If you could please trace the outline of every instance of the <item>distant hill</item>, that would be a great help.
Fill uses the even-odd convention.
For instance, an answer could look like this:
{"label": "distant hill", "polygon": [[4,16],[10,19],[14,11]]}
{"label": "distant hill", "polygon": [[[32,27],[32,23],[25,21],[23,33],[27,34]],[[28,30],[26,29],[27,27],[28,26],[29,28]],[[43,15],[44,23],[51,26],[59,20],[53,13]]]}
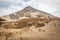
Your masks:
{"label": "distant hill", "polygon": [[30,6],[29,6],[27,7],[26,7],[23,9],[15,13],[14,13],[7,15],[3,16],[2,18],[9,20],[19,20],[25,18],[32,18],[30,17],[34,18],[38,17],[41,18],[54,19],[58,18],[54,16],[45,12],[38,10]]}

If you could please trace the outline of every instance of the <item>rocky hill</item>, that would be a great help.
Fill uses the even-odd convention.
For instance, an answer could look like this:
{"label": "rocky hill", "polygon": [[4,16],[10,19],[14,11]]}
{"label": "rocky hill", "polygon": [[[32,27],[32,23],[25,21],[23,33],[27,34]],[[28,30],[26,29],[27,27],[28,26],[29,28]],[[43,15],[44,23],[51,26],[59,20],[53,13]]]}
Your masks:
{"label": "rocky hill", "polygon": [[26,7],[23,9],[17,12],[7,15],[3,16],[2,18],[6,19],[9,20],[7,19],[12,20],[18,20],[29,17],[33,17],[37,18],[35,17],[44,18],[50,19],[54,19],[58,18],[54,16],[45,12],[38,10],[30,6]]}
{"label": "rocky hill", "polygon": [[[4,16],[3,18],[2,16],[3,19],[0,19],[1,20],[0,23],[0,40],[60,40],[60,18],[58,18],[52,15],[45,12],[41,11],[38,10],[33,8],[34,7],[27,6],[29,7],[27,7],[22,10],[12,14]],[[8,21],[10,20],[12,20],[14,21]],[[15,21],[13,20],[17,20],[18,21]],[[6,19],[7,21],[4,20]],[[5,18],[5,19],[4,19],[4,18]]]}

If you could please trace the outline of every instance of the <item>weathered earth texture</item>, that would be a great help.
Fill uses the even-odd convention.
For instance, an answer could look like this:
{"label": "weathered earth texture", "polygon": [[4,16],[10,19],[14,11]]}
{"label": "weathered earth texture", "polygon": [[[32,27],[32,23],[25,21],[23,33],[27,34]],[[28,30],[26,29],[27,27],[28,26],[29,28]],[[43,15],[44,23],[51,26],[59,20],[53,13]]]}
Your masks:
{"label": "weathered earth texture", "polygon": [[[10,14],[10,16],[8,16],[7,15],[1,18],[0,18],[0,40],[60,40],[60,18],[58,18],[52,15],[48,14],[42,11],[37,10],[29,6],[24,9],[23,9],[23,11],[22,10],[21,11],[14,14]],[[17,14],[20,14],[23,13],[21,16],[20,15],[16,17]],[[12,17],[11,15],[13,15]],[[33,11],[32,11],[33,10]],[[16,15],[15,14],[16,14]],[[24,15],[23,14],[24,14]],[[23,16],[22,16],[23,15]],[[7,18],[7,19],[6,19]]]}

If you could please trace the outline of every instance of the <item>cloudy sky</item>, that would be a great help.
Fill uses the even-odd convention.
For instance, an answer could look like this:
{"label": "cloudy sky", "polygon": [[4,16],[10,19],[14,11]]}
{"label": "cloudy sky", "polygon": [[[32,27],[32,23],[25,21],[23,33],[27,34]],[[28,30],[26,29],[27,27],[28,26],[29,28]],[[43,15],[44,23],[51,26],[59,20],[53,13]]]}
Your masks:
{"label": "cloudy sky", "polygon": [[39,10],[44,11],[51,14],[56,16],[59,17],[60,17],[60,0],[0,0],[0,16],[7,15],[11,13],[17,12],[17,11],[21,10],[27,6],[31,6]]}

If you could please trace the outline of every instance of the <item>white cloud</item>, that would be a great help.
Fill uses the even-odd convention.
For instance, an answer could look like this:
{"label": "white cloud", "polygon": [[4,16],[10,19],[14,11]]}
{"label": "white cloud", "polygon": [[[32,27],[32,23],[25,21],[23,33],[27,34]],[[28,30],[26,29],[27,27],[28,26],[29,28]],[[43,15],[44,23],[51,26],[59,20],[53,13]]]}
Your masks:
{"label": "white cloud", "polygon": [[[0,7],[1,5],[0,10],[0,16],[4,15],[8,15],[9,14],[17,11],[20,10],[26,6],[27,6],[26,3],[21,0],[9,0],[11,1],[5,0],[1,0],[3,1],[0,1],[1,4]],[[2,6],[6,6],[7,7],[4,7]],[[28,3],[28,2],[27,1],[27,3]],[[8,4],[9,5],[7,5],[7,4]]]}
{"label": "white cloud", "polygon": [[37,9],[44,11],[53,15],[60,17],[59,14],[60,16],[60,12],[57,11],[60,11],[60,10],[57,9],[60,9],[60,0],[37,0],[35,1],[33,0],[30,5],[36,8]]}
{"label": "white cloud", "polygon": [[28,2],[32,0],[0,0],[1,1],[6,2],[17,3]]}

